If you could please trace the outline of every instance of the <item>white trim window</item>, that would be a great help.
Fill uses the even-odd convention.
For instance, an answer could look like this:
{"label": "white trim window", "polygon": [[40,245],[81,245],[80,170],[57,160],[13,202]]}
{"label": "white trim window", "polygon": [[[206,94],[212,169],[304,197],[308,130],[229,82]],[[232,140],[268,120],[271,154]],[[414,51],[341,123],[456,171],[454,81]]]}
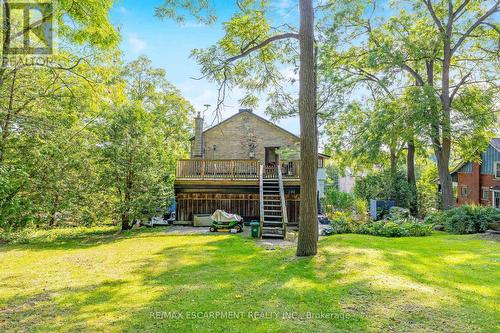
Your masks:
{"label": "white trim window", "polygon": [[481,200],[485,201],[489,201],[489,197],[490,191],[488,187],[482,187],[481,192]]}
{"label": "white trim window", "polygon": [[461,187],[461,191],[460,193],[461,197],[466,198],[468,197],[468,187],[466,185],[462,185]]}
{"label": "white trim window", "polygon": [[496,179],[500,179],[500,161],[496,161],[495,163],[494,161],[494,175]]}
{"label": "white trim window", "polygon": [[492,191],[492,206],[495,208],[500,209],[500,191]]}

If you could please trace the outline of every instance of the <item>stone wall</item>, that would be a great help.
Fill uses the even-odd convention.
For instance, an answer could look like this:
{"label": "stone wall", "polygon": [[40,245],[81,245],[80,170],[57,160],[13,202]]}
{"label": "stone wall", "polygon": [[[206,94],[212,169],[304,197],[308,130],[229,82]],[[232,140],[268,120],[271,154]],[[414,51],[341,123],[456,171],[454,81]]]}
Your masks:
{"label": "stone wall", "polygon": [[264,163],[265,161],[265,147],[292,147],[299,148],[299,139],[293,135],[290,134],[245,111],[223,123],[205,132],[203,140],[204,146],[204,159],[257,159]]}

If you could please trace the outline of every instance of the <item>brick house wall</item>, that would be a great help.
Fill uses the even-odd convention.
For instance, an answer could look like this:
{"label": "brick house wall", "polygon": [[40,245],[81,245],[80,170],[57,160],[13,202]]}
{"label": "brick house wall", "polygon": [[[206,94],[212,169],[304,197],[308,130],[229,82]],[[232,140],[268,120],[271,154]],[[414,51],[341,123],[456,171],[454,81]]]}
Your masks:
{"label": "brick house wall", "polygon": [[[491,187],[500,186],[500,179],[494,178],[494,175],[488,174],[480,174],[480,165],[477,163],[472,163],[472,173],[458,172],[458,196],[457,201],[458,205],[471,204],[492,205],[492,198],[493,192],[489,190]],[[482,199],[482,189],[488,189],[488,199]],[[462,188],[467,187],[467,196],[463,196]]]}

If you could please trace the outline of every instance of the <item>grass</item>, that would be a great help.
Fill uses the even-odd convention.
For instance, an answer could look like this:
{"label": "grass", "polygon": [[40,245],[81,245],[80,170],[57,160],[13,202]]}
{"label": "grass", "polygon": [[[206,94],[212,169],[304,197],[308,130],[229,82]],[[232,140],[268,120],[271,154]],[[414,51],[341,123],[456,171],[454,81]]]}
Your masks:
{"label": "grass", "polygon": [[[429,237],[392,239],[362,235],[335,235],[321,240],[319,255],[314,258],[295,258],[293,249],[264,250],[251,239],[231,234],[203,235],[181,235],[165,234],[162,229],[147,230],[118,233],[113,228],[93,228],[86,231],[59,233],[54,237],[39,236],[30,239],[28,244],[0,244],[0,331],[83,332],[161,331],[168,332],[317,332],[410,331],[485,332],[498,331],[500,271],[499,243],[473,235],[458,236],[439,233]],[[238,318],[217,318],[231,310]]]}

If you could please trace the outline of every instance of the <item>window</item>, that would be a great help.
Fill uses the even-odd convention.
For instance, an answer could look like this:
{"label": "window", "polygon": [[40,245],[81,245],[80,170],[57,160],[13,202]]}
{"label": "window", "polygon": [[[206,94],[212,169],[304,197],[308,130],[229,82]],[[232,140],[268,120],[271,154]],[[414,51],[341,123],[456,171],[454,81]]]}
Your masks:
{"label": "window", "polygon": [[494,166],[495,178],[500,179],[500,162],[498,161],[494,163]]}
{"label": "window", "polygon": [[494,208],[500,209],[500,191],[492,191],[492,203]]}
{"label": "window", "polygon": [[466,186],[462,186],[461,189],[461,197],[468,197],[468,187]]}
{"label": "window", "polygon": [[489,192],[490,192],[488,187],[482,187],[481,198],[481,199],[486,201],[489,200]]}

